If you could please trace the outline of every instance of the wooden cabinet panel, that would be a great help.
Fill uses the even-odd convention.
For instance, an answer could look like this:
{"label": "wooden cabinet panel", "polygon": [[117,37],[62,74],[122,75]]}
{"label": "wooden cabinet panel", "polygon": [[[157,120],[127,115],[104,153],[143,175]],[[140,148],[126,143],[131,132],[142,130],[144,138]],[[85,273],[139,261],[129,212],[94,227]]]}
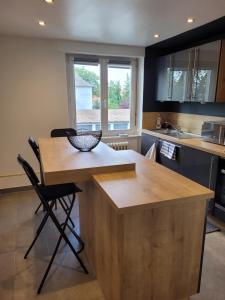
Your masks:
{"label": "wooden cabinet panel", "polygon": [[216,100],[216,102],[225,102],[225,40],[223,40],[222,43],[220,59],[219,71],[217,87]]}

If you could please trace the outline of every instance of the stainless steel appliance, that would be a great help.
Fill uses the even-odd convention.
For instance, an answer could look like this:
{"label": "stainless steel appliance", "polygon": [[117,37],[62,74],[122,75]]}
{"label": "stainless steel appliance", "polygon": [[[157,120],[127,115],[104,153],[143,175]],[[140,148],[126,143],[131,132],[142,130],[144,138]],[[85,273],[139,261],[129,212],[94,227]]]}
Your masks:
{"label": "stainless steel appliance", "polygon": [[206,141],[218,144],[225,145],[225,121],[223,120],[219,121],[207,121],[203,123],[202,127],[201,136],[203,137],[204,141]]}

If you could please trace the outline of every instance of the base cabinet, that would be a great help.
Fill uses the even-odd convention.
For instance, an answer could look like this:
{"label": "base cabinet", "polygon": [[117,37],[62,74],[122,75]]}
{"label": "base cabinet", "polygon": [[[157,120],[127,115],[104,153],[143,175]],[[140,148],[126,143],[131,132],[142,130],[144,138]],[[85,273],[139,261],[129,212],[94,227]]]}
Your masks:
{"label": "base cabinet", "polygon": [[156,142],[157,148],[157,162],[161,164],[200,184],[213,190],[215,190],[216,184],[218,167],[219,159],[218,157],[209,153],[205,152],[185,146],[173,143],[177,146],[176,151],[176,160],[169,159],[160,153],[161,145],[162,147],[163,140],[155,137],[148,134],[142,134],[142,145],[141,149],[144,156],[151,146]]}
{"label": "base cabinet", "polygon": [[142,134],[141,145],[141,153],[142,155],[146,155],[146,154],[150,148],[154,143],[158,143],[158,138],[155,137],[148,134]]}

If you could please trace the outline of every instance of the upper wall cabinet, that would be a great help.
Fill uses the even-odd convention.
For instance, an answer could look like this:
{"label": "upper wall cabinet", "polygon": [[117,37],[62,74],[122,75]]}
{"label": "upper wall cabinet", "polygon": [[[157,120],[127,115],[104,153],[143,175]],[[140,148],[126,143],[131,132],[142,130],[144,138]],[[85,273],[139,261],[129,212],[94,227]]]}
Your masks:
{"label": "upper wall cabinet", "polygon": [[168,56],[163,56],[158,59],[157,66],[157,100],[162,101],[171,101],[172,99],[172,55],[166,55]]}
{"label": "upper wall cabinet", "polygon": [[216,97],[216,92],[218,73],[219,61],[220,57],[221,41],[216,41],[211,43],[202,45],[194,49],[194,59],[193,72],[192,91],[191,100],[195,102],[214,102]]}
{"label": "upper wall cabinet", "polygon": [[172,56],[172,60],[173,64],[171,74],[172,72],[172,101],[178,101],[183,102],[190,99],[191,97],[190,89],[191,87],[191,65],[193,53],[192,49],[188,49],[188,50],[181,51],[173,54]]}
{"label": "upper wall cabinet", "polygon": [[220,64],[218,78],[218,83],[216,97],[216,101],[219,102],[225,102],[225,40],[222,41],[221,53],[220,60]]}
{"label": "upper wall cabinet", "polygon": [[174,53],[169,55],[163,56],[158,59],[157,66],[157,100],[160,101],[199,102],[203,103],[208,102],[214,102],[215,100],[217,80],[219,60],[220,55],[221,41],[217,41],[211,43],[205,44],[201,46]]}

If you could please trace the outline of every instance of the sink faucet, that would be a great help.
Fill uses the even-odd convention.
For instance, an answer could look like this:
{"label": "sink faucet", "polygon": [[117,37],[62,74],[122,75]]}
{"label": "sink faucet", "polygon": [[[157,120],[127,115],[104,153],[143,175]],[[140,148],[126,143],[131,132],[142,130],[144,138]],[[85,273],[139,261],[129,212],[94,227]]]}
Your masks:
{"label": "sink faucet", "polygon": [[167,121],[166,123],[172,127],[172,129],[174,129],[177,133],[178,138],[179,136],[179,134],[182,133],[181,127],[180,126],[176,126],[172,123]]}

